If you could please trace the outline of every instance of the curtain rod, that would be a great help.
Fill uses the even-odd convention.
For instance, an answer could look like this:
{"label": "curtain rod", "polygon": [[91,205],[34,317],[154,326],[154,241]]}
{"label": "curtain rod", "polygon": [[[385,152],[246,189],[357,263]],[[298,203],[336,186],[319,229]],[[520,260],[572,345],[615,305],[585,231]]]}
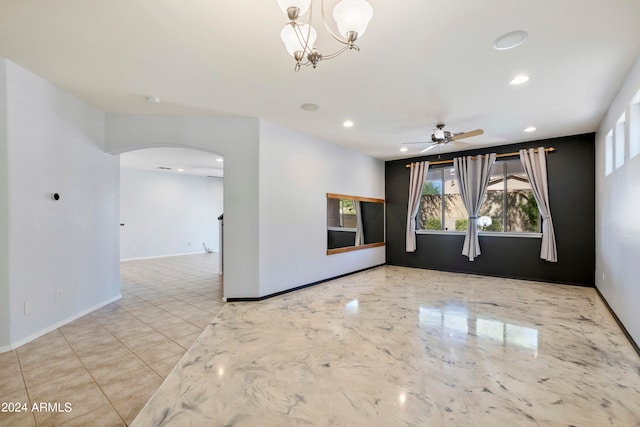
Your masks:
{"label": "curtain rod", "polygon": [[[453,160],[439,160],[441,161],[437,161],[429,162],[429,166],[434,165],[449,164],[453,164]],[[496,158],[519,156],[519,152],[512,152],[510,153],[498,154],[497,153]],[[547,153],[556,151],[554,147],[550,147],[546,148],[543,149]],[[404,166],[407,168],[411,168],[411,164],[408,164]],[[538,153],[538,149],[534,149],[534,152]],[[474,159],[477,157],[471,157]]]}

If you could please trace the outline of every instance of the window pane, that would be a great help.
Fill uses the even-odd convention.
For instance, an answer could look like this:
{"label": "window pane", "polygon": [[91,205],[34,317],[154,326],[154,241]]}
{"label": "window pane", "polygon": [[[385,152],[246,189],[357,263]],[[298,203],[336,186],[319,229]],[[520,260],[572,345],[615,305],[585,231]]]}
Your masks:
{"label": "window pane", "polygon": [[629,156],[631,160],[640,153],[640,93],[639,91],[634,99],[632,104],[630,107],[630,119],[629,150]]}
{"label": "window pane", "polygon": [[507,202],[506,200],[507,213],[506,220],[507,224],[506,231],[513,232],[540,232],[540,225],[538,208],[529,181],[522,165],[521,161],[518,159],[506,162],[507,188]]}
{"label": "window pane", "polygon": [[441,220],[442,210],[442,176],[440,168],[433,170],[429,170],[422,190],[421,204],[418,215],[418,223],[417,228],[424,230],[442,230]]}
{"label": "window pane", "polygon": [[445,219],[444,230],[466,230],[468,222],[468,217],[464,206],[455,175],[454,168],[445,168],[443,171],[443,181],[444,203]]}
{"label": "window pane", "polygon": [[342,220],[341,226],[345,228],[356,228],[357,224],[357,221],[353,204],[353,200],[344,199],[340,199],[341,207],[340,211]]}
{"label": "window pane", "polygon": [[340,200],[332,198],[327,198],[327,219],[328,227],[341,227],[340,210]]}
{"label": "window pane", "polygon": [[614,130],[615,148],[615,165],[616,169],[624,165],[625,157],[625,122],[626,118],[624,113],[619,119],[616,125]]}
{"label": "window pane", "polygon": [[611,175],[613,168],[613,132],[611,131],[606,135],[605,144],[605,176]]}
{"label": "window pane", "polygon": [[483,203],[478,216],[478,229],[485,231],[495,231],[499,232],[504,231],[504,195],[505,191],[504,168],[504,162],[497,162],[492,166],[491,175]]}

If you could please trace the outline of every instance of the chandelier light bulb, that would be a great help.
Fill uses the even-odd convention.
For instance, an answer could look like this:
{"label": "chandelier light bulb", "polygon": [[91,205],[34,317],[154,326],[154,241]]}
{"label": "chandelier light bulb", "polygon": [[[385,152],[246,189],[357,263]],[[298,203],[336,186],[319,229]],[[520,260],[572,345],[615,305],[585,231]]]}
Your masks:
{"label": "chandelier light bulb", "polygon": [[[317,34],[314,28],[307,24],[301,25],[296,25],[288,24],[281,30],[281,38],[289,54],[295,57],[295,52],[309,52],[314,45],[317,37]],[[307,39],[308,38],[305,49],[304,41]]]}
{"label": "chandelier light bulb", "polygon": [[364,34],[373,15],[373,10],[370,4],[365,0],[343,0],[336,5],[333,11],[333,16],[336,22],[340,34],[349,40],[349,32],[355,32],[359,38]]}
{"label": "chandelier light bulb", "polygon": [[300,16],[306,13],[309,8],[311,4],[311,0],[278,0],[278,4],[282,11],[286,14],[288,14],[288,9],[291,7],[295,7],[299,9],[299,14]]}

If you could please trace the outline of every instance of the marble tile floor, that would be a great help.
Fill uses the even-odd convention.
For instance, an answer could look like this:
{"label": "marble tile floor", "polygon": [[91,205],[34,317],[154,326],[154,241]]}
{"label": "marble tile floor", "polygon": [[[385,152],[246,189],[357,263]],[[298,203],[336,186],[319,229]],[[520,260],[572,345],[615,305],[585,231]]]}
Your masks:
{"label": "marble tile floor", "polygon": [[[29,409],[25,412],[0,412],[0,427],[18,426],[123,426],[129,424],[202,331],[223,306],[217,253],[121,262],[121,299],[72,322],[10,352],[0,353],[0,403],[25,403]],[[60,406],[32,412],[32,404],[42,402]],[[64,412],[66,402],[71,403],[71,412]]]}
{"label": "marble tile floor", "polygon": [[640,426],[640,360],[594,289],[388,266],[384,266],[259,302],[226,303],[131,424],[135,427],[160,426],[499,426]]}

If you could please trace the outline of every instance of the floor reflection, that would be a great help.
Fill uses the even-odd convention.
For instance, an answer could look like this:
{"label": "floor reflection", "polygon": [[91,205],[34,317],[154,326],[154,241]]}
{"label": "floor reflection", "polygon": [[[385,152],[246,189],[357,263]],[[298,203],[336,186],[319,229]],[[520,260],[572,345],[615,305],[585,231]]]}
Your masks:
{"label": "floor reflection", "polygon": [[511,345],[533,350],[537,350],[538,346],[538,330],[534,328],[517,325],[496,320],[479,317],[471,317],[463,309],[456,309],[450,310],[431,307],[426,307],[421,305],[419,308],[419,322],[422,327],[431,328],[439,328],[450,335],[454,332],[484,338],[505,345]]}

